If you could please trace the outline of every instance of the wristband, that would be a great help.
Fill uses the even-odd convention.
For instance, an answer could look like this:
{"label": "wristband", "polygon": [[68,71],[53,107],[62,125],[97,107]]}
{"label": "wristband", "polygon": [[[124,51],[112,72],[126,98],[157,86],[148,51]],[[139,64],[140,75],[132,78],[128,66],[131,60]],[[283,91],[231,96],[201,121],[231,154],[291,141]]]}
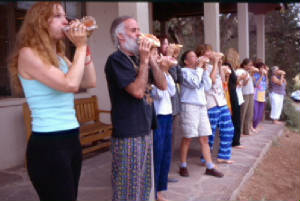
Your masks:
{"label": "wristband", "polygon": [[85,63],[85,66],[89,65],[92,61],[91,52],[89,46],[87,46],[86,53],[86,57],[90,56],[91,57],[89,61]]}
{"label": "wristband", "polygon": [[85,63],[85,66],[89,65],[92,61],[92,57],[88,62]]}
{"label": "wristband", "polygon": [[86,52],[86,56],[91,56],[91,52],[89,46],[87,46]]}

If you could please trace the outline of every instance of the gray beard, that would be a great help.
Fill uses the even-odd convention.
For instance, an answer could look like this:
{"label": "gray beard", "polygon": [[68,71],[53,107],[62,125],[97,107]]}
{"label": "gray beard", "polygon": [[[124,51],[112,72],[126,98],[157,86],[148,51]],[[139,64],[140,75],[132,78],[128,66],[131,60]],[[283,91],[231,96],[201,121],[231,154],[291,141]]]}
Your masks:
{"label": "gray beard", "polygon": [[129,36],[125,35],[126,43],[125,41],[124,47],[126,50],[132,53],[137,56],[139,53],[139,47],[136,40],[133,39],[128,37]]}

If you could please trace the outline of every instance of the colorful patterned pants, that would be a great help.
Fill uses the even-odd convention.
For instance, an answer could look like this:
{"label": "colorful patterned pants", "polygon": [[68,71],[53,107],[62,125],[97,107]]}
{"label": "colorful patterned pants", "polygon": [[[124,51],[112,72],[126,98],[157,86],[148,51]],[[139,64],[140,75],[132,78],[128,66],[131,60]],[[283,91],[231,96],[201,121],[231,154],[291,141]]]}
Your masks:
{"label": "colorful patterned pants", "polygon": [[152,133],[142,137],[128,138],[112,138],[112,179],[113,201],[148,201],[151,189],[151,165],[152,137]]}
{"label": "colorful patterned pants", "polygon": [[209,138],[209,144],[212,151],[213,147],[217,126],[218,128],[219,126],[220,134],[220,145],[218,154],[218,158],[228,160],[231,158],[232,141],[234,133],[234,129],[232,121],[230,112],[227,105],[225,106],[216,106],[212,108],[208,109],[208,114],[212,130],[212,134]]}

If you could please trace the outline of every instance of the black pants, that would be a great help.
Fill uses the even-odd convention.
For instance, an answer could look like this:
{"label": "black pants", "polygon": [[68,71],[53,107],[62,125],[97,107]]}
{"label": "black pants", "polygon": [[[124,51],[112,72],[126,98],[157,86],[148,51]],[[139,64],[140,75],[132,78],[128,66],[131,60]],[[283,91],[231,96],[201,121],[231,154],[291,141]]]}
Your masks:
{"label": "black pants", "polygon": [[82,152],[79,137],[79,128],[70,130],[47,133],[39,133],[33,132],[28,143],[26,156],[27,158],[27,168],[30,179],[34,187],[38,194],[41,201],[76,201],[77,199],[78,185],[80,176],[82,160]]}
{"label": "black pants", "polygon": [[232,120],[234,127],[234,135],[233,139],[232,146],[239,146],[240,144],[240,139],[241,129],[240,106],[237,104],[233,104],[232,107]]}

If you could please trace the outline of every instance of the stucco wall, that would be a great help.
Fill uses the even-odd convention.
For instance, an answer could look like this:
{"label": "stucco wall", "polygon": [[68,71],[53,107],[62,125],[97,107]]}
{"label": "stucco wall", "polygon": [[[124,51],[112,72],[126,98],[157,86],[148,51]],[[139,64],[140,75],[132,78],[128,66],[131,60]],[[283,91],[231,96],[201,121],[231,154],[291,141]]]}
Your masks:
{"label": "stucco wall", "polygon": [[24,163],[24,159],[26,146],[26,135],[22,109],[21,105],[24,101],[24,99],[20,99],[15,101],[13,100],[9,100],[1,101],[0,110],[0,169],[4,169],[20,165]]}
{"label": "stucco wall", "polygon": [[[109,31],[110,30],[110,26],[114,18],[118,16],[118,3],[108,3],[90,2],[92,3],[87,3],[86,7],[87,11],[87,15],[91,15],[96,19],[99,29],[95,31],[89,40],[89,44],[91,48],[93,60],[96,68],[97,78],[97,86],[95,89],[91,89],[90,92],[96,94],[98,98],[100,108],[103,109],[110,110],[111,107],[108,93],[106,80],[104,71],[104,67],[108,56],[115,50],[112,44]],[[107,115],[102,117],[107,121]]]}

